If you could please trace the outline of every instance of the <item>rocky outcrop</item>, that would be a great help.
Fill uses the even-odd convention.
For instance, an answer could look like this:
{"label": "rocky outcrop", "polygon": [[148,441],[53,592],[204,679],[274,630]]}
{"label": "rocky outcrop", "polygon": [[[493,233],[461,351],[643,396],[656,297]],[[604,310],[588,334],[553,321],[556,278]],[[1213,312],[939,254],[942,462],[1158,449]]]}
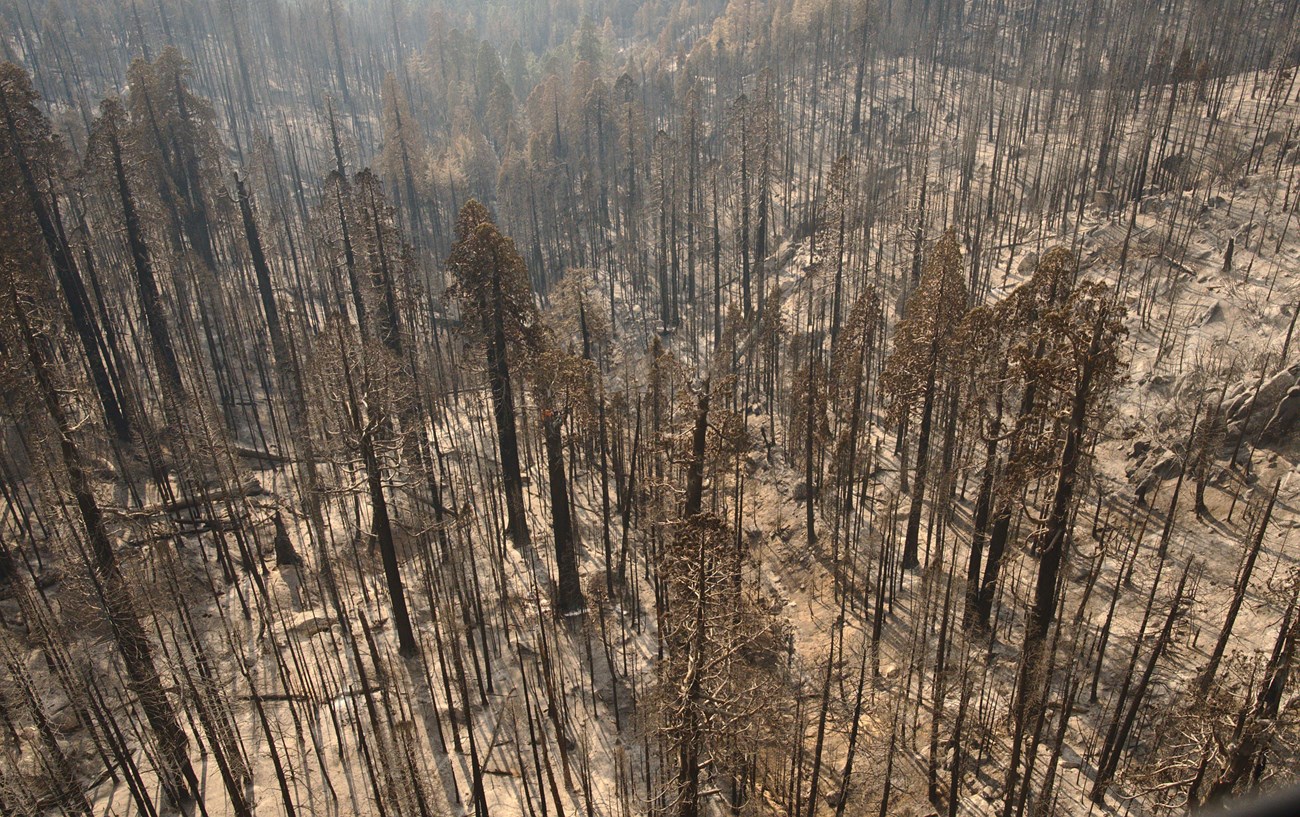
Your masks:
{"label": "rocky outcrop", "polygon": [[1300,418],[1300,394],[1296,391],[1300,383],[1300,364],[1294,364],[1265,379],[1261,385],[1258,378],[1246,378],[1228,390],[1224,400],[1222,409],[1230,440],[1243,432],[1248,440],[1258,436],[1263,443],[1274,443],[1284,440],[1295,432]]}

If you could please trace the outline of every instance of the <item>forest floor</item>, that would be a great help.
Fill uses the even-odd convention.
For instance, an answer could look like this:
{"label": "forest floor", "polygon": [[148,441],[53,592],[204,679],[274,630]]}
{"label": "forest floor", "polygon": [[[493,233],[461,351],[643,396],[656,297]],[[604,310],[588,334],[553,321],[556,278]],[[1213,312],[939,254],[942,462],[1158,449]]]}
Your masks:
{"label": "forest floor", "polygon": [[[257,811],[277,812],[284,799],[273,764],[284,763],[289,797],[306,815],[370,814],[369,774],[341,757],[378,767],[385,786],[410,786],[403,763],[427,770],[424,798],[432,814],[470,814],[471,752],[483,769],[484,796],[493,815],[557,812],[628,816],[626,802],[645,804],[651,797],[635,709],[655,674],[654,601],[640,561],[629,565],[633,604],[600,601],[578,622],[555,622],[542,601],[552,565],[542,478],[529,485],[534,549],[476,536],[497,526],[459,516],[448,526],[445,561],[433,567],[412,544],[404,562],[422,650],[429,657],[455,639],[491,678],[491,687],[454,683],[459,670],[398,659],[378,555],[346,543],[335,548],[343,599],[352,627],[366,630],[355,653],[316,583],[317,555],[300,549],[305,564],[243,577],[221,597],[196,600],[192,613],[209,635],[239,646],[241,653],[218,656],[218,677],[245,679],[220,693],[235,702],[255,784],[250,790]],[[1063,608],[1073,617],[1097,566],[1078,636],[1093,646],[1111,595],[1118,599],[1095,701],[1081,697],[1067,731],[1055,799],[1046,814],[1151,813],[1141,754],[1144,730],[1193,727],[1178,717],[1177,697],[1205,663],[1231,596],[1243,552],[1268,491],[1281,478],[1278,502],[1232,642],[1232,651],[1270,650],[1300,559],[1292,534],[1300,524],[1300,485],[1292,475],[1300,453],[1293,442],[1270,448],[1243,444],[1244,467],[1229,468],[1223,456],[1206,495],[1210,516],[1198,521],[1186,496],[1180,503],[1154,616],[1165,615],[1171,580],[1194,562],[1196,578],[1128,757],[1105,808],[1089,804],[1090,752],[1102,738],[1135,647],[1145,662],[1156,621],[1135,644],[1157,568],[1156,551],[1175,478],[1162,478],[1139,505],[1127,473],[1135,441],[1173,448],[1204,389],[1184,375],[1194,362],[1249,386],[1270,367],[1264,356],[1289,329],[1300,283],[1300,241],[1290,228],[1296,210],[1288,183],[1269,167],[1208,191],[1156,192],[1144,199],[1129,234],[1130,212],[1091,207],[1067,229],[1028,231],[1019,242],[1043,250],[1059,241],[1080,247],[1087,275],[1117,283],[1121,247],[1129,240],[1129,377],[1114,397],[1116,416],[1099,431],[1094,475],[1081,498]],[[850,542],[849,524],[818,499],[819,541],[809,544],[796,489],[803,476],[785,460],[782,441],[761,442],[768,415],[749,414],[753,445],[743,457],[749,477],[739,514],[753,575],[793,632],[791,655],[811,742],[828,655],[835,653],[822,793],[838,796],[857,677],[870,637],[872,604],[864,598],[873,548],[890,532],[881,523],[899,492],[892,433],[878,428],[868,440],[877,460],[859,541]],[[903,754],[891,780],[895,815],[927,814],[926,761],[935,701],[949,724],[965,700],[991,748],[965,760],[967,787],[958,814],[999,814],[1008,718],[1019,658],[1021,613],[1032,591],[1032,554],[1018,546],[1010,553],[994,642],[951,632],[953,662],[984,666],[973,689],[960,689],[955,671],[937,691],[930,672],[918,693],[924,706],[902,712],[899,695],[917,683],[915,659],[938,634],[939,605],[961,605],[961,590],[942,580],[966,565],[966,539],[923,545],[924,570],[903,575],[884,622],[877,678],[870,678],[848,814],[872,813],[880,799],[886,750],[895,731]],[[585,587],[602,584],[602,500],[592,473],[579,473],[574,485]],[[467,419],[491,417],[483,391],[449,397],[464,426],[444,428],[447,452],[491,474],[494,453],[474,437]],[[248,500],[247,513],[263,520],[263,555],[269,554],[270,515],[293,490],[289,470],[272,464],[256,472],[267,492]],[[803,288],[825,288],[827,281],[808,281],[803,244],[782,251],[787,323],[800,326]],[[979,472],[968,469],[936,477],[952,498],[931,508],[968,528]],[[1103,549],[1094,535],[1137,522],[1141,545],[1126,574],[1124,553]],[[105,780],[94,791],[96,813],[126,815],[135,811],[127,788]],[[361,512],[330,515],[335,542],[356,542],[366,524]],[[649,336],[627,332],[615,371],[643,365]],[[462,485],[455,506],[491,513],[484,486]],[[176,552],[185,569],[198,576],[213,568],[198,548]],[[161,550],[148,550],[130,565],[145,580],[157,572]],[[1169,259],[1162,249],[1173,233],[1190,232],[1187,254]],[[196,767],[207,789],[221,791],[220,771],[206,758]],[[549,768],[535,767],[529,745],[557,754]],[[442,612],[485,606],[496,610],[453,621]],[[366,724],[395,724],[378,746]],[[309,540],[304,520],[289,520],[299,542]],[[244,614],[244,601],[265,592],[266,603]],[[1230,270],[1223,263],[1228,236],[1237,244]],[[994,291],[1007,291],[1021,276],[1018,267]],[[1238,115],[1244,129],[1256,118],[1248,103]],[[627,313],[625,326],[644,325],[644,316]],[[258,703],[275,744],[263,738]],[[616,518],[610,533],[617,544],[623,534]],[[1015,269],[1014,249],[999,269]]]}

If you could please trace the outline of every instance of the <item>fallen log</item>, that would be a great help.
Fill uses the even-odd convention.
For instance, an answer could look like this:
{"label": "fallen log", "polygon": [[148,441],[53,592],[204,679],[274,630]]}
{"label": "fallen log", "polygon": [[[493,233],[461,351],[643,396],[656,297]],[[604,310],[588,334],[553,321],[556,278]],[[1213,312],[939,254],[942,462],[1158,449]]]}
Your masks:
{"label": "fallen log", "polygon": [[135,508],[105,508],[106,512],[122,518],[138,519],[190,510],[210,502],[221,502],[265,494],[265,490],[257,479],[251,478],[234,490],[215,489],[169,503],[156,503]]}
{"label": "fallen log", "polygon": [[273,452],[260,450],[260,449],[236,445],[232,447],[233,452],[238,456],[243,458],[278,464],[290,463],[291,458],[287,456]]}

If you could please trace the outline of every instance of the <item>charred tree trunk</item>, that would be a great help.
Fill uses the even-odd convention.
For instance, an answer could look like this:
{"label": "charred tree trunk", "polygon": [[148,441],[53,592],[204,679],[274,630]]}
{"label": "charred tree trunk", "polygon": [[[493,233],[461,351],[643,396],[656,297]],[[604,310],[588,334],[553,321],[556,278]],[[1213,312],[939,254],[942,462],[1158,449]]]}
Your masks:
{"label": "charred tree trunk", "polygon": [[919,533],[928,473],[929,449],[933,420],[933,411],[937,377],[936,373],[937,359],[932,359],[925,390],[917,441],[915,473],[911,488],[911,493],[902,560],[902,568],[907,569],[919,568]]}
{"label": "charred tree trunk", "polygon": [[489,332],[486,345],[487,373],[493,401],[494,418],[498,433],[501,465],[507,512],[507,532],[516,545],[524,547],[531,543],[527,522],[516,420],[516,411],[510,373],[503,311],[505,307],[501,276],[500,259],[494,258],[492,270],[492,300]]}
{"label": "charred tree trunk", "polygon": [[165,316],[148,246],[144,237],[134,198],[128,183],[120,138],[116,128],[108,128],[108,143],[117,195],[121,209],[134,270],[137,293],[140,299],[153,352],[166,385],[178,395],[183,391],[181,374],[168,322]]}
{"label": "charred tree trunk", "polygon": [[557,589],[557,612],[562,616],[576,615],[582,612],[585,608],[577,562],[570,508],[569,490],[566,476],[562,434],[565,413],[546,411],[541,418],[547,459],[552,515],[552,525],[559,578]]}
{"label": "charred tree trunk", "polygon": [[686,495],[684,509],[684,517],[688,519],[702,512],[704,461],[707,437],[709,405],[710,401],[709,385],[706,380],[698,402],[695,424],[693,429],[691,458],[688,468]]}

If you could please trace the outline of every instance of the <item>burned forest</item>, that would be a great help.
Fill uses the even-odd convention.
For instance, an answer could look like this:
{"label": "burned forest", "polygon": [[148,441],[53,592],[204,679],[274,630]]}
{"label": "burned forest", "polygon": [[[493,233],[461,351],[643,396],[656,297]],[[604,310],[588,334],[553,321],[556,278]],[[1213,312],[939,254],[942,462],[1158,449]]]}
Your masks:
{"label": "burned forest", "polygon": [[1053,817],[1216,814],[1300,784],[1300,473],[1300,4],[1275,0],[0,0],[0,815],[97,817]]}

